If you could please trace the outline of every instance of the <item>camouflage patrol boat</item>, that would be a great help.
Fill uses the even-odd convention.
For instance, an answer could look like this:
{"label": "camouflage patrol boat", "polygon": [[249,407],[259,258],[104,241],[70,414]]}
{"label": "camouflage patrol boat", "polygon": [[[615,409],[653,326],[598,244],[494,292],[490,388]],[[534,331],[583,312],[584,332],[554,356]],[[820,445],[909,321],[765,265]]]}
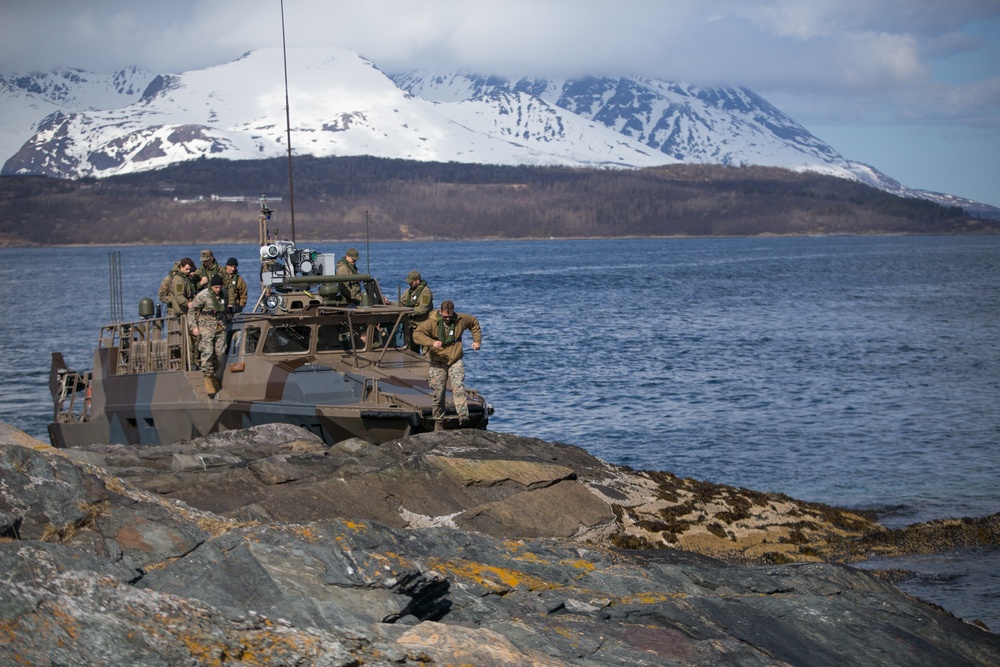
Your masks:
{"label": "camouflage patrol boat", "polygon": [[[426,358],[411,348],[411,308],[386,304],[377,281],[369,275],[335,276],[335,256],[296,247],[292,241],[261,242],[261,296],[251,311],[233,315],[227,326],[227,352],[216,375],[222,388],[213,398],[206,392],[204,377],[191,356],[187,317],[158,317],[151,298],[140,300],[139,321],[116,321],[101,328],[92,371],[74,372],[67,368],[61,353],[53,352],[50,381],[55,415],[48,429],[51,443],[58,448],[95,443],[150,445],[167,444],[212,433],[270,423],[291,423],[310,430],[331,444],[355,436],[376,444],[434,428],[431,416],[432,399]],[[467,388],[471,428],[485,429],[493,409],[479,392]],[[361,284],[361,305],[349,305],[340,287],[348,281]],[[456,428],[458,417],[449,391],[445,427]]]}

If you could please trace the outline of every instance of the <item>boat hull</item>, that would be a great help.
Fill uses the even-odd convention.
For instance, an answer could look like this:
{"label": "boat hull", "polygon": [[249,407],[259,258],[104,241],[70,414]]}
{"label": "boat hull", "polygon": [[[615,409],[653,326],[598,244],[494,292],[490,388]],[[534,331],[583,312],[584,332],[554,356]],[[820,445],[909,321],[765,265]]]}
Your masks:
{"label": "boat hull", "polygon": [[[107,378],[91,391],[89,413],[85,420],[55,421],[48,426],[49,436],[54,447],[69,447],[100,443],[143,445],[160,445],[203,436],[213,433],[276,423],[286,423],[302,427],[332,444],[355,436],[376,444],[434,429],[429,408],[392,407],[363,402],[334,405],[322,405],[280,400],[237,400],[225,398],[225,389],[212,399],[203,390],[201,373],[179,371]],[[484,404],[470,403],[470,428],[486,428],[489,416]],[[452,410],[445,421],[445,428],[458,428],[457,415]]]}

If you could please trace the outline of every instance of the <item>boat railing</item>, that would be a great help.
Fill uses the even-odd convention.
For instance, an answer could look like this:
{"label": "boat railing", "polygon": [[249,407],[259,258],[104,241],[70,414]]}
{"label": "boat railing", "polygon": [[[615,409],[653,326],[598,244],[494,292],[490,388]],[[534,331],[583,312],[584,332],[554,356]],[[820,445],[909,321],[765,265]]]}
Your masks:
{"label": "boat railing", "polygon": [[116,357],[112,364],[113,374],[119,375],[181,370],[191,370],[190,336],[185,315],[178,317],[147,318],[138,321],[113,323],[102,327],[98,346],[117,351]]}
{"label": "boat railing", "polygon": [[82,373],[70,371],[60,374],[60,394],[58,399],[55,403],[54,420],[57,423],[88,421],[90,417],[91,397],[92,386],[91,381],[91,370]]}

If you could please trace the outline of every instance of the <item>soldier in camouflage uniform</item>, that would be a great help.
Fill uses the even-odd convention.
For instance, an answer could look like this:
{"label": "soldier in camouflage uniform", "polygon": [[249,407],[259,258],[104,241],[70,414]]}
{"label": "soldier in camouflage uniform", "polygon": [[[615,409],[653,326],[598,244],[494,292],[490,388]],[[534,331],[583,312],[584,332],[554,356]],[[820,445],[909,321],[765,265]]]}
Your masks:
{"label": "soldier in camouflage uniform", "polygon": [[464,383],[464,370],[462,336],[467,329],[472,331],[472,350],[480,350],[482,337],[480,324],[475,316],[455,312],[453,301],[447,300],[441,303],[440,311],[433,311],[427,319],[418,326],[414,333],[414,341],[427,347],[430,364],[429,383],[433,391],[432,417],[435,422],[434,431],[443,430],[445,398],[447,384],[450,379],[460,428],[468,425],[470,420]]}
{"label": "soldier in camouflage uniform", "polygon": [[212,277],[209,289],[203,290],[191,301],[188,321],[193,323],[191,333],[199,337],[199,348],[201,369],[205,378],[205,390],[211,398],[221,389],[221,383],[216,376],[219,364],[225,355],[227,314],[226,307],[226,295],[223,289],[223,278],[217,275]]}
{"label": "soldier in camouflage uniform", "polygon": [[414,311],[411,317],[411,349],[420,353],[420,345],[415,342],[412,337],[413,332],[420,323],[426,320],[433,309],[433,294],[426,281],[422,280],[421,274],[414,270],[409,273],[406,280],[409,286],[397,304],[401,306],[412,307]]}
{"label": "soldier in camouflage uniform", "polygon": [[199,291],[203,290],[209,286],[213,276],[222,276],[223,270],[218,264],[211,249],[205,249],[200,252],[200,257],[202,265],[195,272],[195,278],[197,285],[196,289]]}

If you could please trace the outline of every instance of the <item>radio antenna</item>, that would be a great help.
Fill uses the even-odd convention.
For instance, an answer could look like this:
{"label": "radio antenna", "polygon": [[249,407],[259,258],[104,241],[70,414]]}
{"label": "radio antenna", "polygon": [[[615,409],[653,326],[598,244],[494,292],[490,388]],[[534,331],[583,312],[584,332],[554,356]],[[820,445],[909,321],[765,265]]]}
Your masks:
{"label": "radio antenna", "polygon": [[119,323],[124,321],[124,313],[122,293],[122,284],[121,251],[114,251],[109,254],[110,293],[111,309],[111,318],[113,322]]}
{"label": "radio antenna", "polygon": [[290,110],[288,86],[287,53],[285,38],[285,24],[284,17],[283,0],[281,0],[282,49],[283,53],[286,107],[286,124],[288,163],[289,197],[289,204],[291,228],[291,242],[295,243],[294,197],[293,188],[292,157],[292,153],[290,119]]}

